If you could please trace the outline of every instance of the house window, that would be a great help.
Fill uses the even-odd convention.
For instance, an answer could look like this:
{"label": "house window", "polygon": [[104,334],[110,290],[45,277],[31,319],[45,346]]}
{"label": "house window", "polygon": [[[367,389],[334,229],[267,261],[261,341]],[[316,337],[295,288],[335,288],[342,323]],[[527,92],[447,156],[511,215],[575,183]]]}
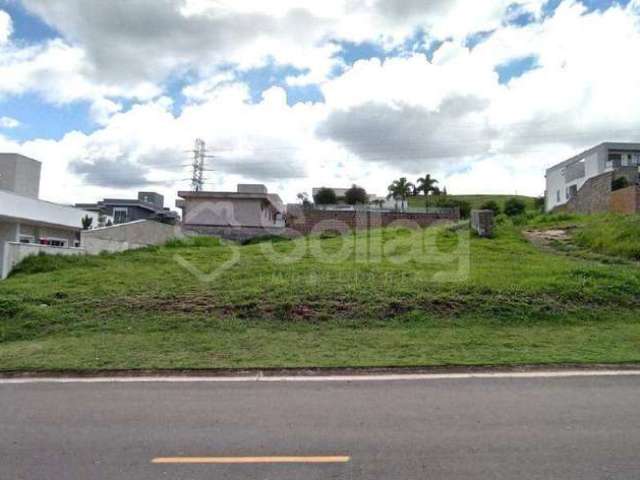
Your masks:
{"label": "house window", "polygon": [[25,235],[21,235],[19,239],[19,242],[25,244],[31,244],[35,243],[35,238],[32,236]]}
{"label": "house window", "polygon": [[129,220],[127,218],[128,216],[128,208],[124,207],[114,207],[113,212],[114,224],[118,224],[125,223]]}
{"label": "house window", "polygon": [[557,192],[556,198],[557,196],[557,202],[560,202],[561,200],[561,194],[559,189]]}
{"label": "house window", "polygon": [[40,240],[40,244],[43,245],[51,246],[56,247],[61,247],[63,248],[67,246],[67,241],[63,239],[55,238],[41,238]]}

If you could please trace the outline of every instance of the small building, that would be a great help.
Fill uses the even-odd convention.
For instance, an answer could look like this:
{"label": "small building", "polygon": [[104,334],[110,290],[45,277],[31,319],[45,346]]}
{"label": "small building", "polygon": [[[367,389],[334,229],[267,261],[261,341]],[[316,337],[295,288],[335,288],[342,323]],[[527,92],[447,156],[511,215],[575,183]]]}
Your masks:
{"label": "small building", "polygon": [[69,255],[84,253],[80,243],[80,233],[82,229],[82,219],[86,216],[93,218],[95,224],[98,216],[94,213],[45,201],[39,199],[39,191],[41,164],[37,161],[19,154],[0,153],[0,279],[4,279],[15,265],[26,256],[42,252],[50,254]]}
{"label": "small building", "polygon": [[104,199],[96,203],[90,204],[84,203],[76,204],[75,207],[113,217],[113,224],[121,224],[141,220],[151,220],[163,223],[174,224],[178,221],[178,214],[164,206],[164,196],[155,192],[138,192],[138,199]]}
{"label": "small building", "polygon": [[546,211],[550,211],[568,204],[578,196],[578,192],[585,188],[592,192],[586,195],[586,189],[581,196],[586,197],[582,203],[595,205],[586,207],[586,211],[579,213],[591,213],[605,208],[609,201],[608,196],[611,192],[611,178],[625,177],[630,185],[638,182],[638,168],[640,164],[640,143],[618,143],[606,142],[585,151],[548,169],[546,173],[546,181],[545,204]]}
{"label": "small building", "polygon": [[237,187],[237,192],[192,191],[181,191],[177,193],[180,198],[175,205],[182,209],[183,229],[187,231],[193,231],[205,234],[219,235],[232,238],[237,234],[239,238],[244,237],[243,231],[250,237],[284,228],[284,218],[285,208],[283,202],[277,194],[270,194],[264,185],[242,184]]}

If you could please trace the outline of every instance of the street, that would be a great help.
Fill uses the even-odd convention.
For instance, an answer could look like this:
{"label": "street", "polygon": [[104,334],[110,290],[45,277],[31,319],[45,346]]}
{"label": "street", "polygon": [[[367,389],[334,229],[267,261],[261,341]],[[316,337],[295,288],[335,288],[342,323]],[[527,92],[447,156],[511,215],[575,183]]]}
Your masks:
{"label": "street", "polygon": [[486,378],[336,382],[242,382],[50,383],[0,384],[0,479],[136,479],[392,479],[640,479],[640,375],[556,378]]}

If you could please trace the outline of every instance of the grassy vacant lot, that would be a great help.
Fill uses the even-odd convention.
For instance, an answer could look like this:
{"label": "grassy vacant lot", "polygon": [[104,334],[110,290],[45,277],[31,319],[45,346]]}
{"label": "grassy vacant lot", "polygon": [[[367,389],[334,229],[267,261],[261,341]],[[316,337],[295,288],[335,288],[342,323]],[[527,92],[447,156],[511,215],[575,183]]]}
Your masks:
{"label": "grassy vacant lot", "polygon": [[[518,198],[525,202],[528,210],[534,210],[534,203],[535,199],[534,197],[514,195],[448,195],[447,198],[450,199],[469,202],[471,208],[476,209],[481,208],[487,201],[494,201],[503,209],[506,201],[511,198]],[[416,197],[412,197],[408,200],[411,207],[425,207],[425,198],[420,196]]]}
{"label": "grassy vacant lot", "polygon": [[465,238],[464,234],[442,228],[419,231],[375,231],[354,236],[232,246],[205,240],[113,255],[77,258],[35,257],[27,260],[18,271],[0,285],[0,369],[189,368],[339,366],[420,366],[450,364],[483,364],[640,361],[640,268],[630,260],[615,262],[535,248],[522,238],[519,226],[504,223],[495,239]]}

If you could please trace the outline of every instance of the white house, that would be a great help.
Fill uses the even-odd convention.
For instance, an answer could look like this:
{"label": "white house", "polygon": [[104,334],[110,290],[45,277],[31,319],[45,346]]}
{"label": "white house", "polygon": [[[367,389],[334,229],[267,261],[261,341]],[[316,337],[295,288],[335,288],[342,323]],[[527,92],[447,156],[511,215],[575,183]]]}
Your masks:
{"label": "white house", "polygon": [[41,252],[52,254],[70,255],[84,253],[80,243],[80,235],[83,217],[88,216],[94,219],[92,223],[97,224],[97,214],[45,201],[39,199],[40,162],[18,154],[1,153],[0,158],[0,279],[4,279],[15,265],[27,256]]}
{"label": "white house", "polygon": [[550,168],[546,172],[546,182],[545,203],[546,211],[550,211],[555,208],[568,202],[582,187],[588,180],[604,173],[622,169],[637,168],[640,164],[640,143],[617,143],[607,142],[596,146]]}

